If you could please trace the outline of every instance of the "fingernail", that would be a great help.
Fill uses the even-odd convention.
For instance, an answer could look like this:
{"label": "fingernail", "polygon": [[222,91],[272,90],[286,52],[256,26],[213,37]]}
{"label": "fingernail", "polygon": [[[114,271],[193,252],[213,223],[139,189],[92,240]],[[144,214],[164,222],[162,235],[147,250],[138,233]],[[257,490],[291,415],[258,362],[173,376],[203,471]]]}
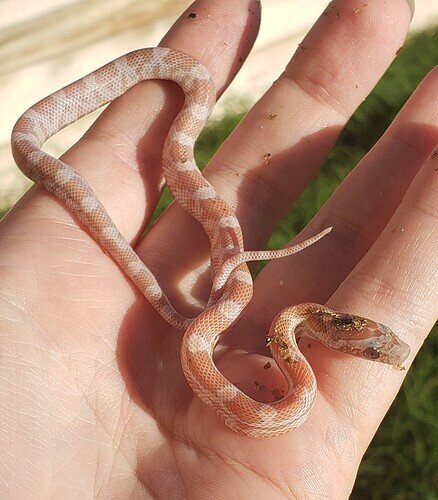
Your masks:
{"label": "fingernail", "polygon": [[406,0],[407,3],[411,11],[411,20],[412,20],[415,10],[415,0]]}

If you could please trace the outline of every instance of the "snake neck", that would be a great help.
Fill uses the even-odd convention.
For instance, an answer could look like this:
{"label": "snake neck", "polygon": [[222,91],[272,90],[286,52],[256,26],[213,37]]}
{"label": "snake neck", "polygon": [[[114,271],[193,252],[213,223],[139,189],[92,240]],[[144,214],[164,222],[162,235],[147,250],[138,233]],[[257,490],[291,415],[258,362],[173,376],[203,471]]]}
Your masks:
{"label": "snake neck", "polygon": [[279,313],[272,323],[269,334],[267,338],[267,344],[276,363],[287,380],[290,390],[296,394],[300,394],[307,387],[314,387],[315,383],[314,377],[311,369],[306,359],[300,351],[298,347],[296,337],[298,332],[302,332],[302,326],[305,325],[311,315],[316,313],[319,309],[323,307],[316,304],[302,304],[287,308]]}

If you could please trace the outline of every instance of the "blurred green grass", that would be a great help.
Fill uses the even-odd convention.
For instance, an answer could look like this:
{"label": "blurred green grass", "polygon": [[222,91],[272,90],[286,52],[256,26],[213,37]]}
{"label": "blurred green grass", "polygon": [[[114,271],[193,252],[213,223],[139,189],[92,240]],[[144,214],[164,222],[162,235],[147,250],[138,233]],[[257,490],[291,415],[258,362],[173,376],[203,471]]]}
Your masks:
{"label": "blurred green grass", "polygon": [[[351,499],[438,499],[438,434],[437,430],[438,398],[438,378],[435,368],[438,355],[438,329],[436,328],[416,359],[396,400],[378,431],[362,462]],[[434,28],[411,37],[374,90],[355,113],[330,153],[319,174],[311,183],[297,202],[291,213],[281,223],[269,242],[269,247],[281,247],[304,227],[337,187],[341,181],[378,139],[426,73],[438,62],[438,28]],[[206,128],[197,143],[196,156],[198,163],[203,167],[246,113],[242,111],[229,114],[219,121],[211,124]],[[173,199],[166,189],[154,215],[155,220]]]}

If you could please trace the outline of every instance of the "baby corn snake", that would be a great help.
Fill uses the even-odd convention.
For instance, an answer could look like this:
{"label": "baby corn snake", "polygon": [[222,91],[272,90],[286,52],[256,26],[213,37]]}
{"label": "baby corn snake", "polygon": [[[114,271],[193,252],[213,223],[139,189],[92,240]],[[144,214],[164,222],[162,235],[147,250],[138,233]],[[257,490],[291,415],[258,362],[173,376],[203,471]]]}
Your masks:
{"label": "baby corn snake", "polygon": [[[329,232],[330,228],[297,245],[276,251],[245,251],[240,224],[233,210],[218,194],[197,168],[193,151],[194,145],[215,103],[215,89],[207,68],[189,56],[171,49],[158,47],[138,50],[125,55],[43,99],[23,114],[17,122],[12,133],[12,147],[15,160],[23,173],[65,203],[138,288],[162,317],[174,327],[184,331],[181,348],[181,362],[186,379],[199,398],[214,409],[228,426],[235,431],[254,437],[268,437],[282,434],[300,425],[308,416],[316,396],[316,381],[310,366],[297,347],[296,336],[311,337],[336,350],[361,357],[400,366],[409,354],[409,347],[386,326],[361,317],[336,312],[322,305],[307,303],[286,308],[273,320],[268,337],[271,354],[287,380],[288,390],[279,400],[268,403],[261,403],[249,397],[224,377],[214,364],[213,351],[220,338],[239,318],[252,297],[253,281],[246,263],[251,260],[273,259],[293,254],[314,243]],[[169,131],[163,150],[163,170],[166,181],[177,202],[202,225],[211,243],[211,269],[213,285],[206,309],[193,319],[185,318],[175,311],[153,274],[140,259],[119,231],[85,180],[72,167],[40,150],[43,143],[61,129],[116,98],[141,81],[151,79],[170,80],[179,84],[185,95],[185,102]]]}

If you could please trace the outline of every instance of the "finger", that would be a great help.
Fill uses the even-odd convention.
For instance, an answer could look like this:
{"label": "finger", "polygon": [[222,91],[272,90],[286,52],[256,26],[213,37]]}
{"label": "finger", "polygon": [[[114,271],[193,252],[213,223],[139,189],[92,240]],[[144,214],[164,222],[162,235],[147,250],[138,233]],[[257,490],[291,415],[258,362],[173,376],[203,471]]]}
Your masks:
{"label": "finger", "polygon": [[[409,365],[438,317],[437,283],[438,271],[436,264],[437,247],[438,167],[438,147],[436,147],[415,178],[397,210],[377,241],[328,302],[329,306],[349,311],[355,311],[368,317],[374,317],[387,324],[411,346],[412,352],[408,361]],[[380,363],[368,363],[352,358],[335,363],[314,349],[308,355],[319,379],[319,389],[330,399],[330,403],[358,434],[363,451],[390,405],[403,380],[404,372],[392,370]],[[346,377],[347,370],[350,375]]]}
{"label": "finger", "polygon": [[[261,248],[275,225],[315,172],[352,112],[373,87],[391,61],[406,36],[410,18],[409,8],[404,0],[392,0],[383,3],[375,0],[366,3],[347,0],[336,0],[311,30],[302,45],[307,49],[298,51],[286,71],[248,115],[241,125],[223,146],[205,171],[208,178],[223,197],[232,205],[237,207],[237,213],[243,227],[246,249]],[[159,267],[165,268],[166,272],[160,277],[167,290],[174,289],[175,283],[196,282],[196,276],[190,277],[194,266],[199,266],[208,259],[209,247],[204,236],[204,247],[200,243],[203,233],[196,222],[185,216],[175,205],[153,229],[153,238],[148,238],[138,248],[139,253],[150,262],[157,263],[156,272],[160,274]],[[187,291],[198,304],[205,296],[205,286]],[[174,295],[172,302],[177,303],[178,297]]]}
{"label": "finger", "polygon": [[[162,146],[169,127],[183,103],[183,96],[176,85],[166,82],[148,82],[139,83],[110,105],[80,141],[64,155],[63,160],[78,170],[88,181],[122,232],[130,240],[141,228],[143,223],[151,214],[159,197],[162,186],[161,159]],[[259,6],[256,0],[246,0],[242,2],[225,1],[218,4],[205,0],[198,0],[179,19],[162,42],[167,46],[186,53],[205,64],[210,70],[219,93],[228,85],[252,46],[257,32],[259,20]],[[47,208],[54,215],[63,213],[58,205],[46,200]],[[227,46],[222,42],[227,39]]]}
{"label": "finger", "polygon": [[[320,228],[333,226],[333,231],[318,244],[295,256],[290,261],[286,260],[269,263],[257,279],[257,294],[248,311],[248,315],[263,330],[269,327],[270,320],[281,309],[291,304],[309,301],[324,303],[369,249],[391,218],[415,175],[438,140],[438,132],[436,125],[438,118],[438,108],[436,97],[438,90],[438,67],[428,75],[414,93],[383,136],[358,166],[354,169],[303,233],[299,236],[300,240],[319,231]],[[269,290],[269,302],[262,297]]]}

